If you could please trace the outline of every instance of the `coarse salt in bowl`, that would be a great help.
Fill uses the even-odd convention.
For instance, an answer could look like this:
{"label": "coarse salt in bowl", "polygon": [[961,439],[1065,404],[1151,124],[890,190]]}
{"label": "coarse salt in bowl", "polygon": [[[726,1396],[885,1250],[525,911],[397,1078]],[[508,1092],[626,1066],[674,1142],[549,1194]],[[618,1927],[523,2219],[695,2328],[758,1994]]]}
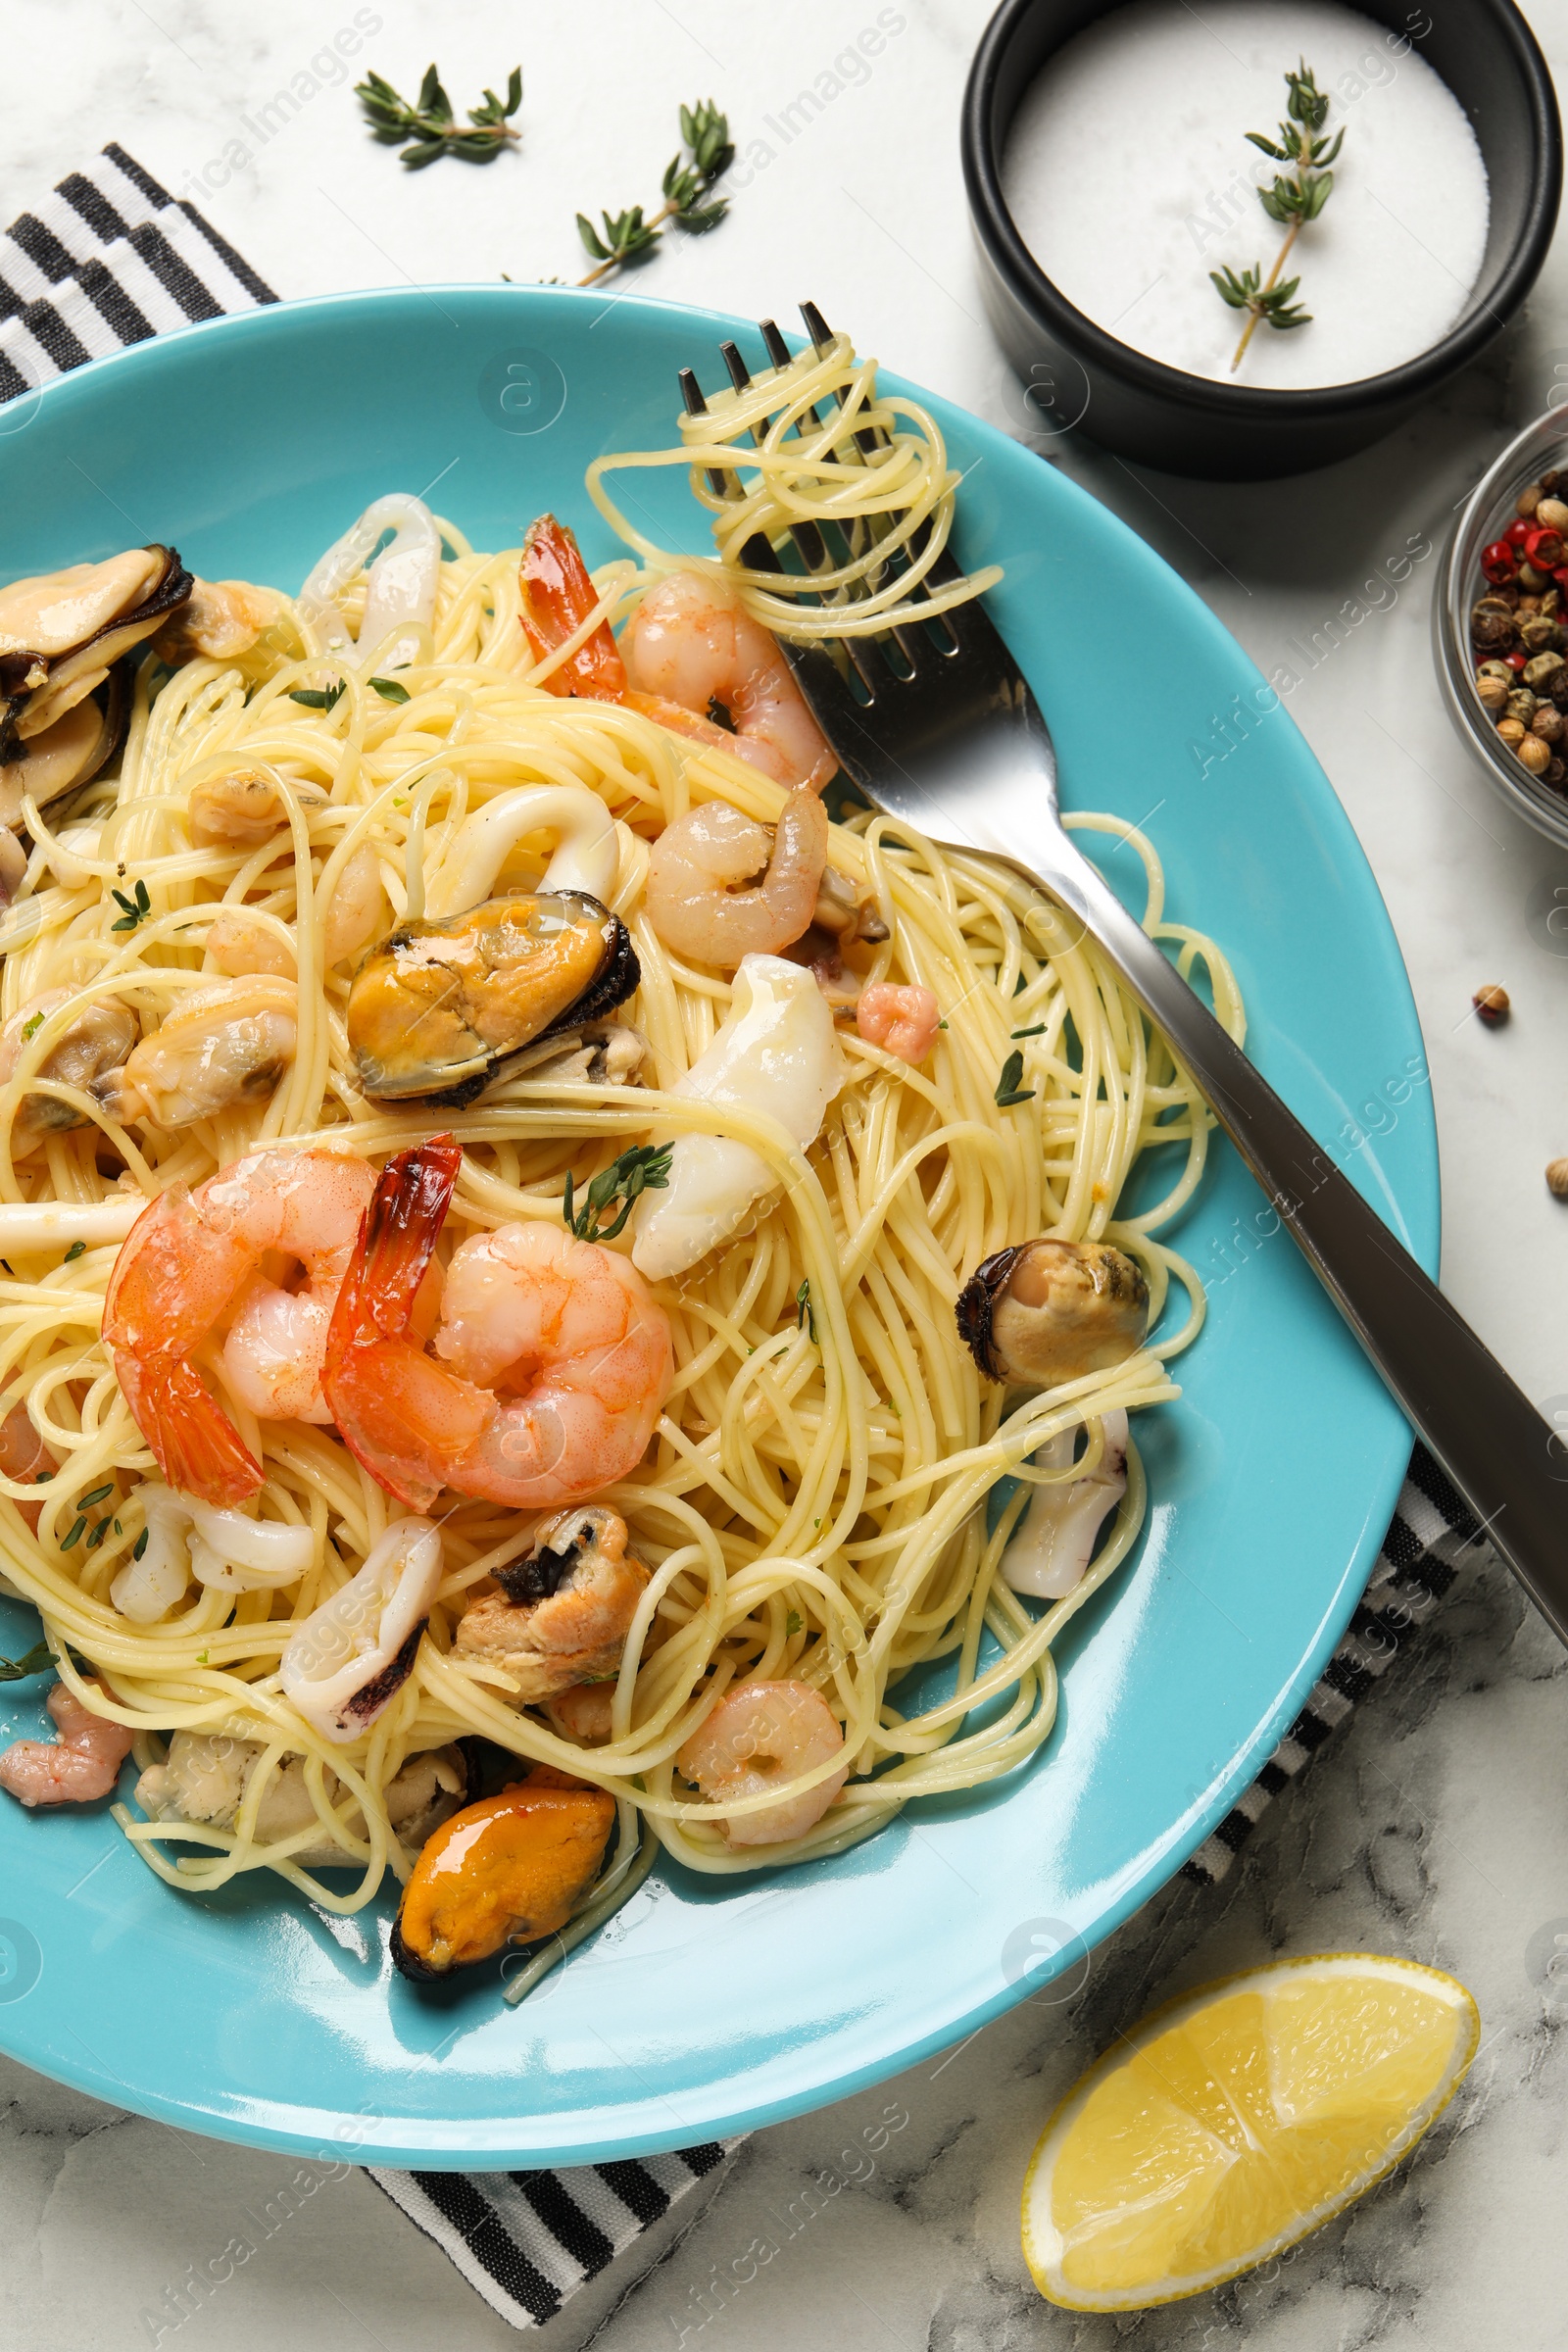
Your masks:
{"label": "coarse salt in bowl", "polygon": [[[1295,389],[1357,381],[1417,358],[1452,327],[1480,274],[1491,202],[1481,148],[1460,103],[1404,33],[1396,36],[1334,0],[1206,0],[1200,16],[1177,0],[1136,0],[1080,32],[1033,81],[1015,115],[1003,156],[1003,186],[1015,222],[1042,270],[1086,318],[1148,357],[1197,375],[1227,382],[1244,319],[1214,290],[1209,271],[1271,264],[1286,232],[1264,213],[1257,193],[1292,169],[1247,141],[1253,129],[1276,143],[1289,97],[1284,71],[1305,60],[1331,108],[1320,137],[1345,134],[1325,210],[1300,232],[1286,266],[1312,319],[1299,329],[1256,331],[1242,364],[1249,384]],[[1132,59],[1142,102],[1129,104]]]}
{"label": "coarse salt in bowl", "polygon": [[[1561,132],[1551,76],[1513,0],[1440,0],[1414,11],[1400,0],[1004,0],[978,47],[963,106],[963,161],[988,310],[1025,389],[1024,411],[1033,440],[1078,428],[1109,448],[1173,470],[1240,480],[1303,470],[1362,448],[1415,410],[1500,332],[1534,282],[1551,239],[1561,188]],[[1258,200],[1297,165],[1260,152],[1249,132],[1278,144],[1290,97],[1286,75],[1305,66],[1329,107],[1318,137],[1344,136],[1327,200],[1281,257],[1287,229]],[[1254,270],[1265,286],[1275,266],[1303,320],[1287,331],[1258,323],[1238,368],[1231,366],[1249,315],[1224,303],[1209,273]]]}

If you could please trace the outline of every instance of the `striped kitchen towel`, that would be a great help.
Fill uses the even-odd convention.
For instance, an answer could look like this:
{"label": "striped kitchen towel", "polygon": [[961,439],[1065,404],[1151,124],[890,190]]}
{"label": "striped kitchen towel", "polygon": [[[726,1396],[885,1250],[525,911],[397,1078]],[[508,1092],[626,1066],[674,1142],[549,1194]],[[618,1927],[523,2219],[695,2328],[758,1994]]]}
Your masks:
{"label": "striped kitchen towel", "polygon": [[1184,1876],[1208,1885],[1222,1879],[1275,1794],[1294,1779],[1424,1626],[1463,1569],[1493,1555],[1472,1513],[1422,1444],[1417,1443],[1396,1510],[1352,1621],[1288,1733],[1251,1785],[1184,1866]]}
{"label": "striped kitchen towel", "polygon": [[0,401],[14,399],[63,372],[172,328],[277,301],[274,293],[190,203],[177,202],[120,146],[111,143],[82,170],[67,175],[46,202],[19,216],[0,239]]}
{"label": "striped kitchen towel", "polygon": [[[0,236],[0,403],[24,395],[58,374],[168,329],[278,299],[189,203],[175,201],[119,146],[112,145]],[[714,2187],[735,2141],[704,2143],[675,2153],[553,2172],[407,2172],[368,2167],[369,2176],[440,2248],[499,2315],[518,2329],[543,2325],[579,2289],[645,2239],[640,2260],[622,2262],[628,2286],[670,2237],[665,2218],[704,2181]],[[1423,1447],[1417,1446],[1396,1516],[1355,1618],[1303,1709],[1258,1778],[1184,1868],[1205,1885],[1221,1880],[1274,1793],[1293,1779],[1423,1626],[1466,1561],[1487,1556],[1476,1523]]]}

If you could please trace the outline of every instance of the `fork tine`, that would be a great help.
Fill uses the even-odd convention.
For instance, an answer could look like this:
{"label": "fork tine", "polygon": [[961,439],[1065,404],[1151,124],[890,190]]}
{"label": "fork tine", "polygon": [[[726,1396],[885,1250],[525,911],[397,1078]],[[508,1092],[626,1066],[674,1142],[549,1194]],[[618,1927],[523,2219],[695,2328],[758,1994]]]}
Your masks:
{"label": "fork tine", "polygon": [[[707,402],[694,371],[687,367],[679,370],[678,381],[687,415],[707,415]],[[706,470],[710,486],[717,495],[732,499],[740,495],[740,485],[737,476],[729,469],[709,466]]]}
{"label": "fork tine", "polygon": [[[791,528],[791,537],[808,572],[820,570],[830,562],[828,551],[819,529],[813,523],[804,522]],[[735,389],[739,392],[751,388],[752,379],[742,354],[732,339],[721,344],[720,353]],[[788,365],[789,355],[775,326],[773,333],[784,352],[784,364]],[[760,438],[754,428],[754,446]]]}

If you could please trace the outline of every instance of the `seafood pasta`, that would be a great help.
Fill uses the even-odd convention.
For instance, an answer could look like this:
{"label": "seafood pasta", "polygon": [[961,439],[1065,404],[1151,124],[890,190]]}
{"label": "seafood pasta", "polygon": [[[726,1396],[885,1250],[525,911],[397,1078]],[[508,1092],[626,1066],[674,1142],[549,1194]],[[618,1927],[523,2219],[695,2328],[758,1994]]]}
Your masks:
{"label": "seafood pasta", "polygon": [[[0,1572],[43,1616],[58,1740],[11,1749],[0,1782],[26,1804],[107,1796],[130,1752],[136,1792],[115,1815],[148,1865],[184,1889],[268,1868],[335,1912],[403,1884],[394,1956],[416,1978],[550,1936],[561,1950],[621,1901],[659,1847],[698,1871],[728,1875],[842,1850],[920,1795],[976,1788],[1027,1763],[1054,1723],[1057,1631],[1129,1554],[1146,1502],[1127,1416],[1177,1395],[1165,1368],[1203,1313],[1195,1275],[1159,1237],[1201,1177],[1209,1114],[1096,952],[1023,880],[823,792],[835,766],[742,574],[642,551],[588,575],[566,528],[542,516],[521,548],[483,554],[411,497],[386,497],[330,548],[296,600],[252,583],[196,581],[161,547],[0,590],[2,987],[0,1009]],[[946,538],[954,486],[930,419],[875,410],[875,378],[845,347],[801,379],[816,407],[857,394]],[[791,465],[853,567],[887,521],[874,467],[793,435]],[[1114,818],[1077,819],[1143,860],[1149,927],[1205,964],[1221,1017],[1240,1035],[1236,990],[1215,948],[1166,917],[1152,846]],[[1133,1208],[1126,1187],[1151,1146],[1158,1155]]]}

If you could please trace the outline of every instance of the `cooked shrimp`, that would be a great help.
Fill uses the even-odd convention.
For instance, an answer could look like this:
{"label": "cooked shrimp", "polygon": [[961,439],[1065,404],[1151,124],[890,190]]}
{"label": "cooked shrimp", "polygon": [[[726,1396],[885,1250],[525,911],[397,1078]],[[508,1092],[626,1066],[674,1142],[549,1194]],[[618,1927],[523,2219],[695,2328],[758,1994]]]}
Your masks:
{"label": "cooked shrimp", "polygon": [[[802,1681],[751,1682],[729,1691],[678,1752],[677,1767],[714,1804],[758,1796],[825,1763],[844,1749],[843,1732],[819,1691]],[[773,1806],[718,1820],[730,1846],[778,1843],[804,1837],[825,1813],[848,1778],[848,1762],[821,1781]]]}
{"label": "cooked shrimp", "polygon": [[112,1793],[133,1739],[131,1730],[94,1714],[64,1683],[56,1683],[45,1701],[59,1733],[54,1741],[26,1740],[16,1742],[0,1756],[0,1786],[29,1808],[45,1805],[91,1802]]}
{"label": "cooked shrimp", "polygon": [[[652,846],[647,880],[647,911],[655,932],[667,947],[693,960],[735,967],[748,953],[772,954],[801,938],[810,924],[818,896],[830,839],[827,815],[815,794],[802,790],[789,794],[773,834],[723,801],[706,802],[669,823]],[[734,888],[761,874],[752,888]]]}
{"label": "cooked shrimp", "polygon": [[235,1102],[269,1096],[295,1057],[298,1023],[297,988],[295,982],[261,971],[242,978],[220,980],[187,992],[155,1034],[143,1038],[122,1065],[92,1081],[90,1091],[111,1116],[123,1123],[141,1119],[162,1130],[175,1130],[212,1116]]}
{"label": "cooked shrimp", "polygon": [[562,1737],[583,1745],[604,1744],[610,1740],[612,1731],[613,1681],[607,1680],[596,1684],[584,1684],[557,1691],[545,1702],[543,1710],[552,1726]]}
{"label": "cooked shrimp", "polygon": [[[359,953],[382,928],[383,899],[378,858],[367,843],[349,858],[326,908],[322,958],[328,970]],[[281,938],[270,924],[248,918],[248,910],[225,906],[215,915],[207,934],[206,953],[219,971],[229,977],[266,973],[292,981],[297,974],[297,956],[292,939]]]}
{"label": "cooked shrimp", "polygon": [[[543,661],[573,634],[599,601],[572,532],[548,513],[535,519],[525,536],[518,573],[522,627],[535,663]],[[609,621],[598,625],[579,648],[541,681],[543,689],[558,697],[616,701],[625,699],[626,672]]]}
{"label": "cooked shrimp", "polygon": [[[84,1090],[124,1059],[135,1045],[139,1029],[134,1012],[114,1001],[83,1006],[44,1054],[34,1074],[40,1079]],[[38,1148],[48,1136],[83,1124],[83,1113],[54,1096],[30,1094],[23,1098],[11,1131],[12,1157],[21,1158]],[[27,1047],[49,1017],[75,992],[60,986],[28,999],[0,1030],[0,1084],[11,1080]]]}
{"label": "cooked shrimp", "polygon": [[[540,682],[556,696],[624,702],[673,732],[747,760],[782,784],[821,790],[838,766],[803,698],[780,649],[709,573],[675,572],[647,593],[619,644],[606,621]],[[571,531],[547,514],[535,520],[525,539],[519,577],[523,633],[536,663],[551,655],[580,627],[598,599]],[[715,705],[728,715],[730,727],[715,726],[710,713]]]}
{"label": "cooked shrimp", "polygon": [[630,686],[707,715],[715,704],[726,712],[735,732],[728,748],[781,784],[819,791],[836,771],[837,761],[809,710],[778,641],[752,619],[726,586],[710,572],[676,571],[658,583],[643,597],[626,627],[621,648]]}
{"label": "cooked shrimp", "polygon": [[383,1172],[328,1334],[324,1388],[340,1433],[356,1456],[387,1490],[416,1509],[426,1509],[444,1487],[528,1510],[584,1498],[630,1472],[644,1453],[670,1386],[674,1368],[667,1321],[629,1260],[542,1220],[506,1226],[460,1246],[446,1273],[433,1358],[409,1336],[414,1302],[436,1244],[461,1165],[461,1150],[449,1135],[394,1155]]}
{"label": "cooked shrimp", "polygon": [[930,1053],[940,1026],[940,1006],[934,994],[921,985],[875,983],[859,994],[857,1009],[857,1028],[861,1039],[915,1066]]}
{"label": "cooked shrimp", "polygon": [[[222,1349],[225,1374],[239,1398],[262,1419],[331,1420],[321,1388],[321,1368],[331,1311],[375,1182],[364,1163],[341,1154],[279,1148],[255,1154],[189,1192],[174,1185],[144,1212],[122,1249],[109,1286],[102,1328],[127,1406],[171,1486],[209,1504],[235,1504],[260,1489],[262,1472],[190,1359],[233,1301],[238,1304]],[[261,1260],[273,1250],[300,1261],[306,1279],[296,1293],[262,1278]]]}
{"label": "cooked shrimp", "polygon": [[[17,1484],[28,1485],[52,1477],[59,1466],[37,1432],[24,1403],[17,1403],[0,1422],[0,1473]],[[19,1503],[16,1507],[29,1530],[35,1534],[42,1508],[40,1503]]]}

